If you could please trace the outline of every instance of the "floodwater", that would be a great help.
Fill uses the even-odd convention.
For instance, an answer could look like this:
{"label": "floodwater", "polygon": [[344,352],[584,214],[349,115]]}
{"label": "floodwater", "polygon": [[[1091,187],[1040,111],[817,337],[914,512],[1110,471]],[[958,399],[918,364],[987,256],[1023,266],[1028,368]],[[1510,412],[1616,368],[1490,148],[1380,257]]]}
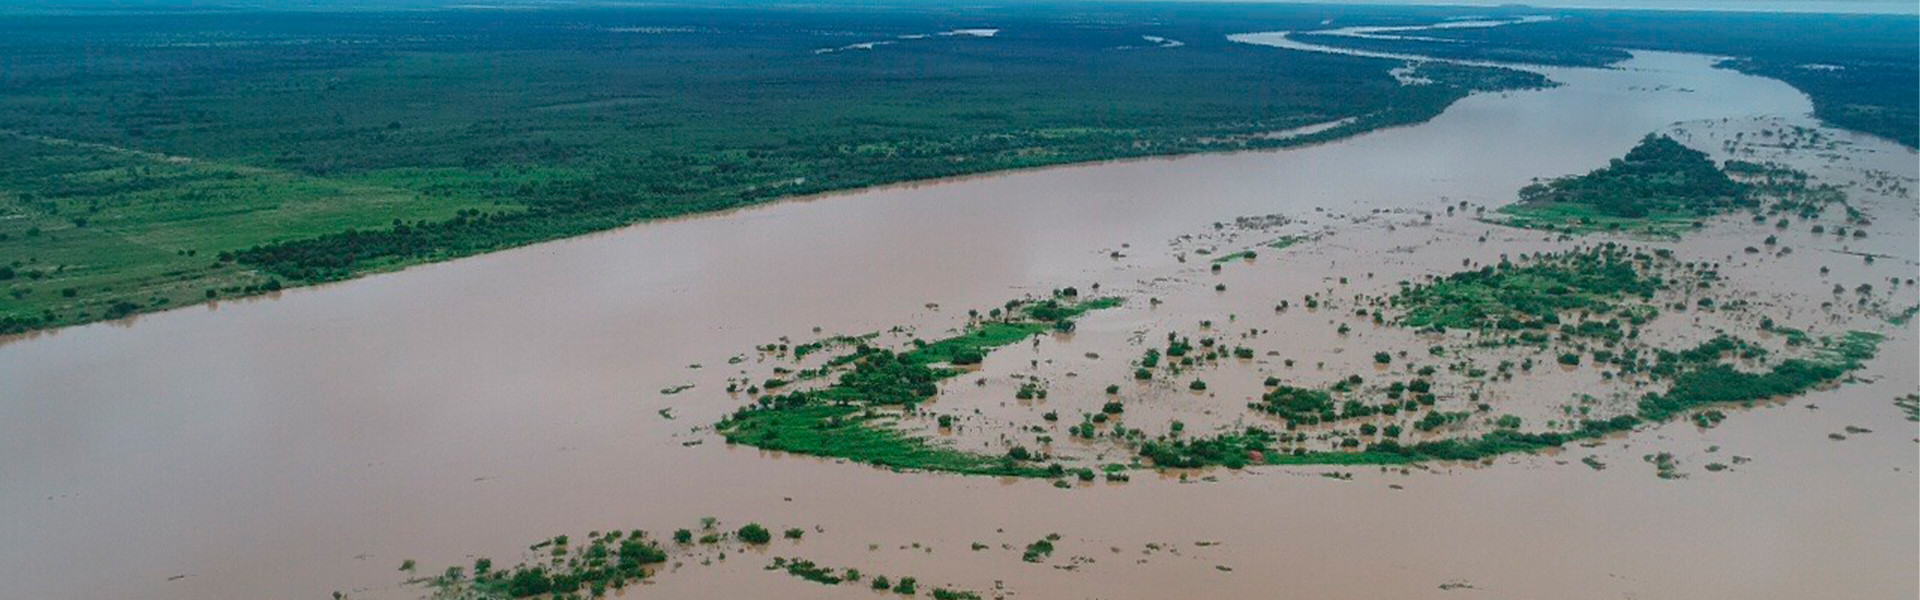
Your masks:
{"label": "floodwater", "polygon": [[[1440,208],[1454,202],[1501,205],[1532,178],[1588,171],[1672,123],[1776,116],[1804,124],[1810,103],[1783,83],[1712,69],[1709,57],[1643,52],[1617,70],[1547,69],[1560,88],[1469,97],[1428,123],[1295,150],[1119,162],[878,189],[625,229],[317,288],[70,329],[0,345],[0,598],[321,598],[338,589],[355,598],[413,598],[397,565],[416,558],[426,573],[487,555],[504,564],[544,537],[616,528],[671,530],[707,517],[813,530],[805,541],[672,567],[632,595],[669,598],[850,597],[866,592],[817,585],[761,568],[773,554],[1023,598],[1805,598],[1913,598],[1919,533],[1913,430],[1889,400],[1916,388],[1913,326],[1901,328],[1858,382],[1781,407],[1742,412],[1712,431],[1669,424],[1590,450],[1615,467],[1599,472],[1560,456],[1513,456],[1486,467],[1443,466],[1409,475],[1356,469],[1352,481],[1317,476],[1323,469],[1258,469],[1187,482],[1140,473],[1131,484],[1058,490],[1046,482],[904,473],[726,446],[704,428],[743,401],[723,393],[731,357],[783,336],[870,332],[910,323],[929,333],[961,324],[965,311],[1070,284],[1136,291],[1196,267],[1177,262],[1168,241],[1244,215]],[[1847,277],[1913,276],[1915,214],[1911,203],[1880,205],[1870,246],[1898,257]],[[1735,471],[1671,481],[1656,478],[1638,456],[1657,448],[1695,462],[1711,445],[1756,458]],[[1913,177],[1914,153],[1883,142],[1854,137],[1854,161]],[[1138,305],[1081,323],[1087,341],[1140,327]],[[1053,566],[1021,562],[1020,547],[1053,531],[1063,535]],[[1796,272],[1857,257],[1820,252],[1807,241]],[[1735,230],[1696,250],[1717,257],[1752,237]],[[1359,257],[1372,245],[1312,249],[1306,256]],[[1826,436],[1848,424],[1876,430],[1838,443]],[[1736,275],[1763,289],[1781,277],[1757,270]],[[1794,284],[1816,292],[1824,284],[1808,274]]]}

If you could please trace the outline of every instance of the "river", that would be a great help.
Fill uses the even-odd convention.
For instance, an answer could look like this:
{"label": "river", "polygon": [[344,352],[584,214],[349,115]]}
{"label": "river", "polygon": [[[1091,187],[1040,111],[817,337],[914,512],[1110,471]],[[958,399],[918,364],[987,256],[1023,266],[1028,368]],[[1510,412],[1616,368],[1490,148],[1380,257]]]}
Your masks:
{"label": "river", "polygon": [[[1913,442],[1884,416],[1887,398],[1915,386],[1910,372],[1824,394],[1822,411],[1782,408],[1748,413],[1709,433],[1675,426],[1644,434],[1677,446],[1727,445],[1765,451],[1741,476],[1674,484],[1653,478],[1630,447],[1607,450],[1621,467],[1600,472],[1537,455],[1411,477],[1360,470],[1351,482],[1316,476],[1317,469],[1260,469],[1195,485],[1143,475],[1130,484],[1060,491],[1043,482],[909,473],[727,447],[703,428],[740,403],[722,392],[730,357],[780,337],[873,331],[904,323],[951,328],[966,310],[1063,285],[1125,286],[1179,268],[1165,242],[1240,215],[1437,207],[1460,200],[1501,205],[1532,178],[1588,171],[1675,122],[1776,115],[1805,123],[1809,100],[1783,83],[1713,68],[1708,56],[1642,52],[1616,69],[1540,69],[1562,85],[1548,90],[1472,95],[1428,123],[1281,151],[1124,161],[889,187],[662,222],[308,289],[67,329],[0,345],[0,598],[229,598],[414,597],[395,568],[406,558],[433,569],[483,555],[506,559],[543,537],[611,528],[674,529],[706,516],[822,530],[794,551],[828,565],[873,566],[986,590],[998,579],[1016,596],[1034,598],[1295,597],[1693,598],[1913,597],[1916,530]],[[858,594],[760,570],[765,558],[746,556],[704,567],[690,563],[629,594],[674,598],[845,597]],[[1078,571],[1023,564],[997,549],[1058,531],[1068,552],[1097,559]],[[1879,423],[1889,429],[1837,445],[1822,436],[1841,422]],[[1912,152],[1862,138],[1893,164],[1913,175]],[[1180,556],[1140,555],[1146,543],[1177,544]],[[1887,354],[1913,365],[1910,336]]]}

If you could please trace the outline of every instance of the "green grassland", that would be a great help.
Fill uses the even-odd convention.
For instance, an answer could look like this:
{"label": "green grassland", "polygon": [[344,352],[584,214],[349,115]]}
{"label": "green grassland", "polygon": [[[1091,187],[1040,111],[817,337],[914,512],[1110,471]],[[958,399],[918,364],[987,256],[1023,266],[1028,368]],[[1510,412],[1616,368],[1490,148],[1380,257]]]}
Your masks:
{"label": "green grassland", "polygon": [[[326,281],[617,227],[643,220],[744,206],[787,197],[901,181],[1083,161],[1305,143],[1424,120],[1472,91],[1545,85],[1540,77],[1515,71],[1430,65],[1422,74],[1443,84],[1400,87],[1388,72],[1396,63],[1230,43],[1226,33],[1313,26],[1333,15],[1340,24],[1396,23],[1451,14],[1435,9],[1360,9],[1331,14],[1323,7],[1043,5],[1018,8],[667,7],[512,11],[197,12],[10,17],[0,27],[0,233],[0,335]],[[1352,117],[1350,125],[1280,142],[1250,135]],[[961,28],[998,28],[994,37],[937,34]],[[1143,34],[1181,40],[1178,48],[1146,47]],[[820,52],[870,40],[893,42],[870,49]]]}

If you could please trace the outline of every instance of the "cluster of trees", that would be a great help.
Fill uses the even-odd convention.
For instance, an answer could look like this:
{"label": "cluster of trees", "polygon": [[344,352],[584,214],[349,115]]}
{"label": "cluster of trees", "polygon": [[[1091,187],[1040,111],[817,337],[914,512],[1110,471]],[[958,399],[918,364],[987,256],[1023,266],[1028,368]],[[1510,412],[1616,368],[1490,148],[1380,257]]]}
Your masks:
{"label": "cluster of trees", "polygon": [[1713,215],[1738,206],[1752,204],[1745,187],[1728,176],[1705,153],[1689,148],[1665,135],[1648,135],[1623,157],[1614,160],[1606,167],[1581,175],[1565,177],[1526,186],[1519,191],[1519,198],[1522,205],[1563,204],[1585,207],[1605,216],[1623,218],[1645,218],[1656,215]]}
{"label": "cluster of trees", "polygon": [[571,546],[567,536],[559,536],[534,546],[546,554],[539,560],[504,570],[495,570],[490,559],[475,560],[470,581],[459,567],[450,568],[433,583],[443,588],[463,585],[484,595],[524,598],[552,595],[567,595],[585,591],[596,597],[604,595],[608,590],[620,590],[647,577],[649,567],[667,561],[667,553],[638,529],[629,532],[613,531],[593,535],[584,547]]}
{"label": "cluster of trees", "polygon": [[1179,436],[1169,436],[1143,442],[1138,449],[1138,454],[1160,468],[1194,468],[1217,465],[1238,469],[1248,465],[1255,453],[1271,455],[1276,438],[1274,433],[1257,427],[1250,427],[1240,431],[1223,433],[1212,436],[1188,438]]}
{"label": "cluster of trees", "polygon": [[[1617,303],[1622,298],[1649,298],[1667,284],[1655,271],[1656,256],[1611,243],[1579,250],[1541,255],[1473,270],[1457,272],[1431,282],[1406,287],[1389,300],[1404,312],[1401,323],[1417,328],[1526,330],[1560,324],[1560,314],[1569,311],[1585,311],[1604,315],[1624,308]],[[1617,326],[1596,325],[1587,327],[1595,334],[1608,338],[1618,330]],[[1629,321],[1642,320],[1634,310],[1621,310]]]}

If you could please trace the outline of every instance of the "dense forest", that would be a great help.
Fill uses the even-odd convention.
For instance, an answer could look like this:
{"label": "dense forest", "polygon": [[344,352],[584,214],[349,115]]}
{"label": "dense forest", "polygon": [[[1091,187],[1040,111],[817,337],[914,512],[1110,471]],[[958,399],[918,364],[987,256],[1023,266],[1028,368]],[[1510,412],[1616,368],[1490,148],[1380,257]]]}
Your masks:
{"label": "dense forest", "polygon": [[[1231,43],[1224,35],[1247,31],[1429,22],[1457,9],[1139,4],[1040,4],[1016,8],[676,7],[523,10],[180,11],[11,16],[0,22],[0,193],[0,333],[32,330],[256,293],[596,231],[651,219],[891,182],[1080,161],[1306,143],[1427,119],[1472,91],[1544,85],[1537,75],[1508,70],[1428,65],[1418,74],[1440,85],[1400,86],[1389,72],[1398,63]],[[1345,125],[1279,141],[1255,134],[1344,119]]]}
{"label": "dense forest", "polygon": [[1750,74],[1780,79],[1810,96],[1817,117],[1829,124],[1890,139],[1912,148],[1920,145],[1920,48],[1920,19],[1907,15],[1819,15],[1734,12],[1557,11],[1555,20],[1494,28],[1467,28],[1421,31],[1422,40],[1388,40],[1320,35],[1310,37],[1314,43],[1448,57],[1523,63],[1598,66],[1627,59],[1627,49],[1693,52],[1729,57],[1721,65]]}
{"label": "dense forest", "polygon": [[1526,186],[1519,191],[1519,202],[1524,205],[1555,204],[1579,205],[1605,216],[1632,219],[1661,215],[1706,216],[1718,213],[1748,201],[1742,186],[1727,175],[1705,153],[1689,148],[1665,135],[1649,135],[1622,157],[1611,161],[1609,165],[1586,174],[1559,178]]}

